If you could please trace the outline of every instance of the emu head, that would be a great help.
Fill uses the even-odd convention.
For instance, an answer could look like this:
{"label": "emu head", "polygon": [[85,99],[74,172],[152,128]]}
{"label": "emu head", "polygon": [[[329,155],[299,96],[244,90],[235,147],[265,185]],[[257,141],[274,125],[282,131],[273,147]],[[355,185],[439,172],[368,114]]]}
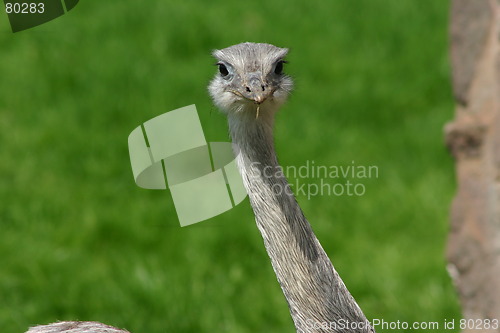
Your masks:
{"label": "emu head", "polygon": [[291,78],[284,73],[283,69],[288,49],[277,47],[273,45],[262,43],[242,43],[223,49],[214,51],[213,56],[217,59],[218,72],[210,83],[208,89],[215,105],[219,107],[225,114],[240,114],[257,110],[257,116],[260,108],[261,112],[273,113],[285,102],[293,86]]}

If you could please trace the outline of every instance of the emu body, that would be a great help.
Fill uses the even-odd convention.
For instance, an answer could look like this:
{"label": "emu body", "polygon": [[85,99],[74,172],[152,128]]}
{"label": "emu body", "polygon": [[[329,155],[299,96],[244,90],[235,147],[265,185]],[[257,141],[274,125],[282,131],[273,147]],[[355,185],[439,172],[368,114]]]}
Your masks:
{"label": "emu body", "polygon": [[[288,304],[297,332],[302,333],[336,332],[363,333],[374,332],[360,308],[345,286],[319,242],[297,202],[283,173],[271,171],[280,169],[276,156],[273,139],[274,115],[287,98],[293,86],[292,79],[282,72],[288,50],[268,44],[244,43],[213,52],[218,62],[218,71],[208,88],[214,102],[228,118],[230,134],[238,156],[237,163],[255,215],[257,227],[262,235],[265,246],[280,285]],[[33,328],[27,333],[127,333],[99,323],[87,322],[62,322]]]}
{"label": "emu body", "polygon": [[[231,137],[238,156],[237,163],[255,215],[257,227],[262,235],[264,243],[279,283],[286,298],[297,332],[374,332],[363,313],[345,286],[312,230],[296,200],[285,177],[280,170],[275,151],[273,139],[274,115],[290,93],[293,84],[291,78],[283,73],[283,62],[288,50],[265,44],[243,43],[212,53],[220,65],[224,66],[210,83],[209,90],[214,102],[227,115]],[[347,323],[352,323],[352,329],[343,327]],[[259,117],[255,116],[258,109]]]}

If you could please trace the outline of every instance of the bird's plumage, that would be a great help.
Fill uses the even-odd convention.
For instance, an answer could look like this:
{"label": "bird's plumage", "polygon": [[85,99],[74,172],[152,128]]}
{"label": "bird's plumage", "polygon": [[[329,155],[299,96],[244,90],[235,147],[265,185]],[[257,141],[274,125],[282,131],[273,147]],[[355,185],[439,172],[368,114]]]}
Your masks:
{"label": "bird's plumage", "polygon": [[[268,44],[258,43],[243,43],[212,52],[220,66],[208,89],[215,104],[227,115],[230,132],[238,157],[237,163],[254,212],[258,229],[261,233],[274,270],[287,301],[297,332],[302,333],[337,332],[350,332],[365,333],[374,332],[363,313],[343,283],[303,214],[277,161],[273,140],[274,114],[286,100],[293,86],[291,78],[283,73],[283,62],[289,50]],[[91,322],[62,322],[32,328],[26,333],[128,333],[103,324]]]}
{"label": "bird's plumage", "polygon": [[119,329],[111,326],[96,322],[82,321],[66,321],[64,322],[60,322],[54,323],[47,325],[43,325],[30,328],[26,333],[129,333],[128,331]]}
{"label": "bird's plumage", "polygon": [[[222,61],[232,67],[237,74],[232,78],[224,79],[222,74],[217,74],[210,84],[209,89],[215,104],[223,108],[223,112],[227,114],[231,137],[237,154],[237,163],[254,212],[258,228],[261,233],[274,270],[288,303],[297,332],[374,332],[363,313],[347,289],[331,263],[300,208],[278,163],[273,142],[274,115],[286,99],[292,87],[292,80],[284,74],[273,73],[273,67],[287,54],[287,50],[267,44],[243,43],[212,53],[218,61]],[[226,92],[232,89],[244,90],[246,86],[238,76],[243,78],[248,75],[245,70],[261,78],[263,85],[272,79],[274,92],[260,105],[262,117],[254,118],[255,101]],[[349,327],[344,326],[351,323]]]}

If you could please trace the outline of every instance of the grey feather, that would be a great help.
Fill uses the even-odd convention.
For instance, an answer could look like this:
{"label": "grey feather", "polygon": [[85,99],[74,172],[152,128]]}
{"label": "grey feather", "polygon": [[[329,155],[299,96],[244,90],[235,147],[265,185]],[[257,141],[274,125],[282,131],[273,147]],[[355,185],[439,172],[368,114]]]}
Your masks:
{"label": "grey feather", "polygon": [[[221,73],[215,75],[208,88],[214,102],[228,118],[230,132],[238,158],[237,163],[255,215],[257,226],[261,234],[279,283],[287,301],[297,332],[301,333],[344,332],[362,333],[375,332],[337,273],[310,226],[296,200],[285,177],[280,169],[275,152],[273,140],[274,115],[290,94],[293,84],[291,78],[279,71],[289,50],[268,44],[244,43],[212,52],[218,61]],[[26,333],[127,333],[129,332],[95,322],[75,322],[71,321],[33,327]]]}
{"label": "grey feather", "polygon": [[[298,332],[374,332],[360,308],[347,289],[312,230],[294,196],[277,160],[273,140],[274,115],[291,91],[292,83],[290,78],[284,74],[278,75],[272,71],[274,65],[286,55],[288,50],[267,44],[243,43],[212,53],[217,59],[232,67],[233,78],[229,79],[216,75],[208,87],[214,101],[228,117],[231,137],[238,156],[237,163],[255,215],[257,226],[262,236],[276,276],[288,303],[290,312]],[[268,95],[263,103],[258,103],[247,96],[243,97],[249,72],[253,73],[260,70],[261,86],[271,85],[274,91]],[[256,107],[260,107],[260,117],[255,117]],[[351,323],[350,328],[346,328],[347,323]]]}
{"label": "grey feather", "polygon": [[48,325],[37,326],[29,329],[26,333],[129,333],[128,331],[115,328],[115,327],[110,326],[96,322],[82,321],[66,321],[64,322],[59,322]]}

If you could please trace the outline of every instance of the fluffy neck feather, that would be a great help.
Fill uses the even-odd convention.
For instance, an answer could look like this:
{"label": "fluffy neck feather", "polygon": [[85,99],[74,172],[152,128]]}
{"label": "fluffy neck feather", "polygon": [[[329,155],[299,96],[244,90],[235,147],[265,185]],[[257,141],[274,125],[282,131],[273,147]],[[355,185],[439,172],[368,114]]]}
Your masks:
{"label": "fluffy neck feather", "polygon": [[293,320],[298,332],[374,332],[369,326],[362,329],[334,329],[335,325],[348,321],[355,324],[366,323],[366,318],[335,270],[312,230],[289,187],[287,180],[280,171],[274,148],[273,135],[274,111],[262,109],[259,118],[255,119],[254,105],[251,109],[235,114],[229,114],[228,118],[231,136],[239,155],[237,162],[255,215],[258,228],[261,233],[274,270],[288,303]]}

